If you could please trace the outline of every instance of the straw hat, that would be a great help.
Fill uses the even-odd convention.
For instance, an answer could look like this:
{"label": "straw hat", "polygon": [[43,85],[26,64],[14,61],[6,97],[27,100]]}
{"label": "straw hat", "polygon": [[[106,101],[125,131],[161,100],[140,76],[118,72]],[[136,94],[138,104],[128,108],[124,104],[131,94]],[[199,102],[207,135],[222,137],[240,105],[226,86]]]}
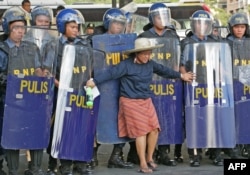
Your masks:
{"label": "straw hat", "polygon": [[149,50],[153,50],[153,49],[162,47],[165,44],[161,44],[157,45],[151,40],[147,38],[139,38],[135,40],[135,47],[134,49],[125,51],[124,54],[128,54],[138,52]]}

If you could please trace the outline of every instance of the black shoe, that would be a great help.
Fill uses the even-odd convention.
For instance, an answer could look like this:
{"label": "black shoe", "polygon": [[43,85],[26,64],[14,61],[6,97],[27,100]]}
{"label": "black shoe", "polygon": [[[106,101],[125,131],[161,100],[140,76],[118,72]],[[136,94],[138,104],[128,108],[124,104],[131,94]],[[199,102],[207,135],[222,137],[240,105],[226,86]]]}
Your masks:
{"label": "black shoe", "polygon": [[24,175],[46,175],[46,173],[41,169],[33,170],[27,169],[26,171],[25,169]]}
{"label": "black shoe", "polygon": [[48,169],[47,171],[47,175],[57,175],[57,169]]}
{"label": "black shoe", "polygon": [[167,166],[176,166],[177,165],[175,161],[176,160],[167,160],[160,163]]}
{"label": "black shoe", "polygon": [[177,165],[175,161],[176,160],[171,160],[169,156],[167,156],[169,155],[165,153],[163,154],[159,154],[158,161],[156,161],[160,164],[162,164],[168,166],[176,166]]}
{"label": "black shoe", "polygon": [[248,152],[246,148],[242,148],[241,153],[242,157],[248,157]]}
{"label": "black shoe", "polygon": [[114,158],[109,160],[108,163],[108,168],[119,168],[130,169],[134,168],[134,164],[129,162],[125,162],[119,157],[115,159]]}
{"label": "black shoe", "polygon": [[175,156],[175,158],[174,158],[176,162],[181,163],[183,163],[183,156],[182,155],[180,156]]}
{"label": "black shoe", "polygon": [[217,166],[223,166],[224,165],[222,160],[220,159],[214,159],[213,162],[214,165]]}
{"label": "black shoe", "polygon": [[213,160],[213,164],[216,166],[223,166],[224,164],[223,163],[223,159],[221,157],[220,153],[218,153]]}
{"label": "black shoe", "polygon": [[92,174],[92,170],[90,164],[89,164],[85,162],[83,163],[84,162],[75,164],[74,165],[73,171],[74,171],[80,174],[81,175],[87,175]]}
{"label": "black shoe", "polygon": [[90,160],[92,161],[88,164],[92,167],[94,167],[98,166],[98,160],[94,158]]}
{"label": "black shoe", "polygon": [[72,166],[61,166],[63,165],[59,166],[59,170],[61,174],[62,175],[73,175],[73,173],[71,167]]}
{"label": "black shoe", "polygon": [[190,159],[190,166],[193,167],[199,167],[200,165],[200,156],[199,155],[197,156],[191,156]]}
{"label": "black shoe", "polygon": [[139,165],[140,163],[139,156],[138,158],[137,152],[129,151],[127,157],[127,162],[131,162],[131,163]]}

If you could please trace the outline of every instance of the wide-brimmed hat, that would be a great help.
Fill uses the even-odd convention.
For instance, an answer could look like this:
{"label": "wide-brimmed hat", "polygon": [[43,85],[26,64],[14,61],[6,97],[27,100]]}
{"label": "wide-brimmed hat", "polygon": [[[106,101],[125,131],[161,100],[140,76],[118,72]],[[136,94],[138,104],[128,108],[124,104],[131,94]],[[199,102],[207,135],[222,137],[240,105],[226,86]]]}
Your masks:
{"label": "wide-brimmed hat", "polygon": [[152,49],[163,47],[164,44],[160,44],[156,45],[157,44],[148,38],[139,38],[135,40],[135,48],[130,50],[125,51],[124,54],[128,54],[138,52],[149,50],[154,50]]}

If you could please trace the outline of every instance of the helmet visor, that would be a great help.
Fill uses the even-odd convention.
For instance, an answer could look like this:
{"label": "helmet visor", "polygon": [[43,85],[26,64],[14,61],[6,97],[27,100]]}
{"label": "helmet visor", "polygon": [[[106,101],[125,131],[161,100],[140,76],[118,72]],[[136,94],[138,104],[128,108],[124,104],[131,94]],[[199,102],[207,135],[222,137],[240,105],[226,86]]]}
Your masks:
{"label": "helmet visor", "polygon": [[150,12],[150,13],[152,20],[152,21],[154,25],[161,24],[163,26],[170,26],[171,24],[171,16],[170,9],[166,8],[159,8],[157,9]]}
{"label": "helmet visor", "polygon": [[192,19],[191,22],[191,28],[192,32],[198,36],[205,36],[211,34],[212,30],[212,21],[211,19],[207,19],[202,18],[198,19]]}
{"label": "helmet visor", "polygon": [[47,7],[38,7],[34,9],[33,9],[31,13],[33,14],[32,17],[36,17],[40,15],[47,16],[50,20],[51,22],[53,15],[53,10]]}
{"label": "helmet visor", "polygon": [[118,16],[110,18],[110,20],[108,30],[110,34],[119,34],[124,33],[126,25],[126,21],[127,21],[125,17],[121,15],[118,15]]}

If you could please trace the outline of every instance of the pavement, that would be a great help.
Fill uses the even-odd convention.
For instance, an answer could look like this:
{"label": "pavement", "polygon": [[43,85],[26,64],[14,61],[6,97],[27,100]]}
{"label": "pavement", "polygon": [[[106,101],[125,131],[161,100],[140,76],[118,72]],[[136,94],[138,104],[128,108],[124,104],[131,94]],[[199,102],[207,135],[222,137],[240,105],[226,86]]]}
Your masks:
{"label": "pavement", "polygon": [[[182,163],[177,164],[177,166],[173,167],[171,167],[163,165],[158,165],[158,171],[154,171],[151,175],[223,175],[224,173],[224,167],[222,166],[218,167],[213,165],[211,160],[206,156],[204,154],[204,150],[202,156],[203,158],[201,162],[201,166],[199,167],[190,167],[189,165],[189,161],[185,144],[184,144],[182,149],[182,153],[184,157],[184,162]],[[143,174],[138,172],[139,168],[138,164],[132,169],[107,168],[107,162],[112,151],[113,147],[113,145],[101,145],[98,151],[98,157],[99,165],[94,169],[93,174],[94,175],[138,175]],[[26,151],[22,150],[20,152],[20,157],[19,174],[22,175],[24,174],[24,171],[27,167],[27,163],[26,159],[25,152]],[[48,160],[48,155],[44,151],[44,155],[42,167],[45,171],[47,170]],[[126,145],[123,151],[124,151],[125,159],[129,149],[129,144],[126,144]],[[5,172],[8,172],[6,162],[4,162],[4,168]],[[170,156],[173,157],[172,153]]]}

